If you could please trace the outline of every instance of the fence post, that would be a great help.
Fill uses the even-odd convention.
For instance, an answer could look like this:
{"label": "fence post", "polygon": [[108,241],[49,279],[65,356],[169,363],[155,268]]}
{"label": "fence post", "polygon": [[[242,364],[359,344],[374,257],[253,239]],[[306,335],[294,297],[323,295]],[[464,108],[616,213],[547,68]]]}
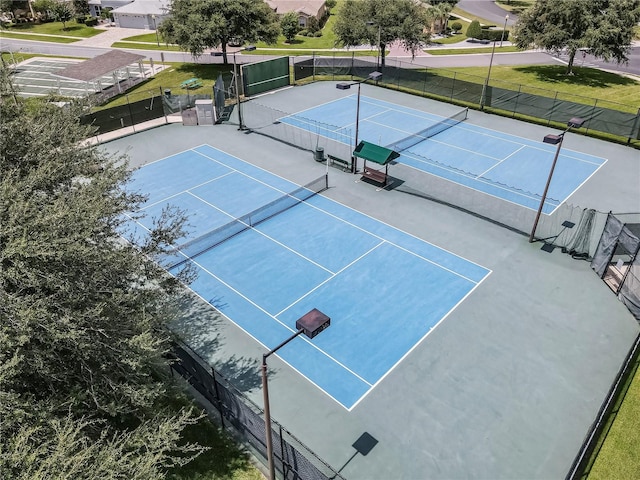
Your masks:
{"label": "fence post", "polygon": [[215,373],[215,369],[211,366],[211,371],[213,380],[214,390],[216,396],[216,400],[218,404],[218,409],[220,413],[221,423],[223,430],[225,430],[225,425],[224,418],[222,401],[221,401],[217,382]]}
{"label": "fence post", "polygon": [[279,426],[280,443],[281,453],[281,460],[283,472],[283,476],[285,479],[287,478],[288,462],[285,462],[285,455],[283,432],[282,425],[278,424]]}
{"label": "fence post", "polygon": [[126,98],[127,104],[131,122],[133,131],[133,133],[136,133],[135,126],[135,121],[133,116],[129,99],[129,95],[127,93]]}
{"label": "fence post", "polygon": [[639,108],[636,114],[636,116],[627,140],[627,145],[630,145],[632,139],[636,130],[638,130],[638,134],[637,136],[639,140],[640,138],[640,108]]}
{"label": "fence post", "polygon": [[517,114],[517,109],[518,105],[519,97],[521,94],[522,84],[519,84],[519,87],[515,102],[514,109],[512,113],[512,118],[515,118],[516,112]]}
{"label": "fence post", "polygon": [[452,86],[450,96],[450,100],[453,100],[454,96],[455,89],[455,85],[457,74],[458,73],[454,71],[453,74],[452,82]]}
{"label": "fence post", "polygon": [[[315,50],[312,55],[312,81],[315,82],[316,66],[316,55]],[[295,73],[295,69],[294,67],[294,71]]]}
{"label": "fence post", "polygon": [[597,106],[598,99],[595,99],[594,104],[592,109],[592,113],[589,120],[587,120],[585,134],[588,134],[589,130],[589,126],[590,120],[591,119],[594,117]]}
{"label": "fence post", "polygon": [[558,92],[557,90],[555,93],[554,100],[554,102],[549,116],[547,126],[549,126],[553,115],[557,100]]}

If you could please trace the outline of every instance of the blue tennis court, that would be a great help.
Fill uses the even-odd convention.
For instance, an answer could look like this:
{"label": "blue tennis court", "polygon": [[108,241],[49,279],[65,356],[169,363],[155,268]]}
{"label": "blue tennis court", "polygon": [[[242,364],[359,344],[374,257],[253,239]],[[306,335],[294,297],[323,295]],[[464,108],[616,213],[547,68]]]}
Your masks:
{"label": "blue tennis court", "polygon": [[[463,122],[456,124],[432,137],[422,136],[417,143],[405,140],[446,119],[437,115],[368,97],[360,96],[359,140],[364,140],[402,153],[397,162],[522,206],[537,210],[557,147]],[[355,127],[357,95],[350,95],[334,101],[280,119],[280,121],[350,145]],[[564,202],[607,161],[603,158],[562,148],[543,210],[548,215]]]}
{"label": "blue tennis court", "polygon": [[[371,218],[320,195],[313,196],[250,228],[245,228],[203,253],[177,252],[194,266],[199,276],[189,287],[268,349],[272,349],[296,331],[295,320],[316,307],[331,318],[331,326],[312,340],[302,335],[278,351],[278,355],[293,368],[345,408],[351,409],[369,392],[490,274],[488,269]],[[238,218],[280,198],[297,197],[302,190],[299,186],[210,146],[204,145],[147,165],[136,171],[127,189],[148,195],[137,222],[130,220],[126,234],[145,234],[162,209],[171,204],[185,211],[193,228],[188,237],[179,240],[180,245],[188,245],[206,233],[237,222]],[[175,261],[168,271],[175,272],[183,266]]]}

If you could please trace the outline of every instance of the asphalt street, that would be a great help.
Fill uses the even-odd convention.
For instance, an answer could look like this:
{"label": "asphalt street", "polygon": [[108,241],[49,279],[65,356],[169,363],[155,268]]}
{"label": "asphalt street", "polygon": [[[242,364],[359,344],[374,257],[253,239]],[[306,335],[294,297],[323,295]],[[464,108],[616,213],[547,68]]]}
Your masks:
{"label": "asphalt street", "polygon": [[497,5],[494,0],[461,0],[457,3],[457,7],[471,14],[495,23],[498,27],[504,24],[505,17],[508,13],[509,17],[507,21],[507,26],[513,26],[517,20],[517,16],[506,11]]}
{"label": "asphalt street", "polygon": [[[57,44],[16,39],[2,38],[3,49],[13,51],[15,56],[24,53],[39,53],[51,55],[82,57],[91,58],[107,52],[111,49],[106,48],[85,46],[76,46],[72,44]],[[412,61],[402,58],[403,66],[414,65],[418,67],[431,67],[436,68],[488,66],[490,61],[490,52],[481,54],[451,55],[426,55],[417,57]],[[544,64],[551,64],[559,62],[553,57],[543,52],[532,52],[517,52],[497,54],[494,55],[493,65]],[[181,52],[161,52],[153,50],[135,50],[135,52],[145,55],[155,62],[194,62],[190,54]],[[237,63],[248,63],[273,58],[272,56],[250,55],[236,55]],[[218,64],[223,62],[223,58],[219,56],[203,55],[197,60],[197,63]]]}

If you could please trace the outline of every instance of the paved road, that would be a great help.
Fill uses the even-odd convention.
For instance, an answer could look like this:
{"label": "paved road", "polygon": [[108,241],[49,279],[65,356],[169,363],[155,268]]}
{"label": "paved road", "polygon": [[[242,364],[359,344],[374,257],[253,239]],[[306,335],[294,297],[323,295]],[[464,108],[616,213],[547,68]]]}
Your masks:
{"label": "paved road", "polygon": [[509,14],[508,26],[513,26],[517,20],[517,16],[506,11],[494,3],[494,0],[461,0],[457,3],[457,7],[471,14],[493,22],[498,26],[504,25],[505,15]]}
{"label": "paved road", "polygon": [[[580,66],[599,68],[605,70],[610,70],[618,72],[622,72],[635,75],[640,76],[640,46],[635,46],[630,49],[628,56],[629,60],[628,64],[618,64],[614,62],[606,62],[596,58],[591,55],[578,53],[574,60],[574,66]],[[558,57],[564,62],[568,62],[568,56],[563,54]]]}
{"label": "paved road", "polygon": [[[81,46],[70,44],[57,44],[16,39],[2,39],[3,48],[12,51],[19,57],[19,52],[32,53],[39,53],[62,56],[71,56],[91,58],[107,52],[108,48]],[[459,67],[488,66],[490,61],[490,53],[483,54],[445,56],[427,55],[416,57],[412,62],[410,57],[398,57],[405,67],[412,64],[418,67],[424,66],[431,67]],[[540,52],[523,52],[521,53],[506,53],[494,55],[493,65],[542,64],[551,64],[559,62],[553,56]],[[156,62],[164,61],[171,62],[192,62],[193,58],[188,53],[176,52],[162,52],[151,50],[134,50],[137,52],[151,58]],[[248,63],[273,58],[269,56],[249,55],[243,56],[239,54],[237,58],[237,63]],[[209,55],[203,55],[198,59],[198,63],[217,64],[223,61],[222,57],[216,57]]]}

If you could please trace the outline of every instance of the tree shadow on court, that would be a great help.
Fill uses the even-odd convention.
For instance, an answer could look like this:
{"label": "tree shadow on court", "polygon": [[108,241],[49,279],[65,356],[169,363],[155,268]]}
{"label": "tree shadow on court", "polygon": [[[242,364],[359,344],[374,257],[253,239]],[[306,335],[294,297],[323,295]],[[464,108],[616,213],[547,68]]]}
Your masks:
{"label": "tree shadow on court", "polygon": [[[574,85],[580,87],[586,87],[604,88],[618,86],[634,85],[636,81],[630,78],[596,69],[576,66],[573,69],[573,75],[566,75],[566,66],[562,65],[533,65],[529,66],[512,67],[514,70],[520,72],[536,76],[538,80],[553,83],[560,83],[566,85]],[[575,63],[580,63],[577,59]]]}
{"label": "tree shadow on court", "polygon": [[208,303],[188,291],[177,300],[177,318],[171,325],[171,330],[185,343],[217,371],[233,384],[236,388],[244,393],[260,386],[261,382],[258,359],[239,356],[234,353],[228,358],[216,361],[212,364],[211,359],[218,356],[225,343],[219,328],[228,320],[214,307],[223,308],[226,304],[219,298],[211,298]]}

